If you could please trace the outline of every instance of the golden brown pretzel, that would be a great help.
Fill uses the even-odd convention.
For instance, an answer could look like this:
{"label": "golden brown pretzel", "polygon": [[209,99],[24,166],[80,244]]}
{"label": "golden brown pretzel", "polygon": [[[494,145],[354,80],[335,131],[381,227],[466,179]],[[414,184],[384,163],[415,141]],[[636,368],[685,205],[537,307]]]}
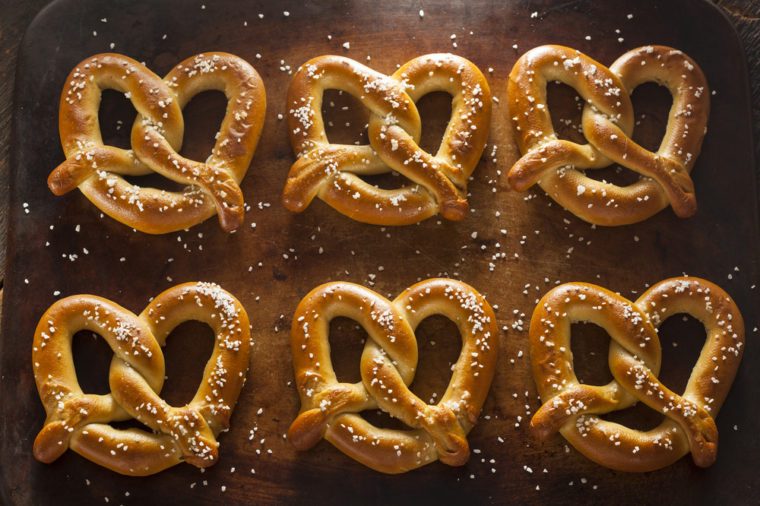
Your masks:
{"label": "golden brown pretzel", "polygon": [[[244,60],[228,53],[205,53],[188,58],[173,68],[163,80],[137,61],[119,54],[106,53],[93,56],[83,61],[70,73],[61,96],[59,116],[59,129],[66,160],[49,175],[48,186],[55,195],[62,195],[77,187],[101,210],[116,220],[147,233],[160,234],[188,228],[218,213],[221,226],[226,231],[233,231],[241,225],[244,217],[244,200],[239,184],[248,169],[262,129],[266,105],[264,86],[257,72]],[[204,163],[179,156],[184,130],[182,108],[197,94],[211,89],[223,91],[228,99],[227,111],[210,156]],[[138,111],[131,135],[131,150],[103,145],[98,117],[102,89],[109,88],[124,92]],[[122,177],[143,175],[156,172],[178,183],[187,185],[181,193],[132,185]]]}
{"label": "golden brown pretzel", "polygon": [[[555,200],[575,215],[591,223],[609,226],[629,224],[645,220],[670,204],[678,217],[688,217],[696,213],[696,199],[690,172],[700,151],[709,115],[709,91],[705,77],[698,65],[681,51],[663,46],[644,46],[625,53],[608,68],[576,50],[562,46],[549,45],[538,47],[524,54],[515,65],[510,75],[508,87],[509,106],[522,156],[508,172],[508,181],[515,190],[523,191],[537,183]],[[657,152],[651,152],[634,142],[631,137],[634,125],[633,108],[630,97],[636,87],[650,80],[667,87],[673,98],[665,134]],[[555,79],[574,88],[585,101],[582,118],[583,132],[589,144],[582,145],[558,138],[554,130],[547,102],[546,84]],[[603,168],[614,162],[639,173],[642,179],[624,187],[588,178],[581,170]]]}
{"label": "golden brown pretzel", "polygon": [[[476,422],[489,390],[498,354],[498,342],[495,317],[489,303],[469,285],[449,279],[430,279],[413,285],[392,301],[362,286],[345,282],[328,283],[315,288],[300,303],[293,318],[291,344],[296,380],[301,400],[301,412],[289,428],[288,437],[299,450],[309,449],[323,437],[350,457],[377,471],[394,474],[409,471],[439,459],[448,465],[461,466],[468,460],[470,451],[466,437]],[[456,323],[462,336],[463,346],[446,391],[437,405],[428,405],[409,390],[417,366],[417,344],[414,330],[421,321],[434,314],[442,314]],[[328,337],[330,319],[340,316],[348,317],[362,325],[369,335],[361,357],[361,382],[351,384],[338,382],[331,363]],[[360,412],[378,407],[413,428],[410,432],[377,428],[362,418]]]}
{"label": "golden brown pretzel", "polygon": [[[740,363],[744,342],[744,323],[738,308],[726,292],[711,282],[694,277],[679,277],[665,280],[652,286],[634,303],[601,287],[584,283],[570,283],[554,288],[543,297],[533,313],[530,329],[530,351],[533,373],[543,404],[531,421],[531,431],[542,440],[558,431],[580,452],[597,463],[618,470],[636,472],[652,471],[669,465],[690,452],[696,464],[705,468],[713,463],[717,455],[718,433],[714,420],[728,393]],[[667,318],[680,313],[690,314],[705,325],[707,339],[682,395],[672,392],[657,379],[662,358],[657,329]],[[603,386],[580,384],[573,370],[573,358],[570,346],[571,323],[590,320],[605,329],[612,338],[608,361],[614,380]],[[639,401],[665,415],[665,421],[650,431],[637,431],[595,416],[629,407]]]}
{"label": "golden brown pretzel", "polygon": [[[294,76],[288,91],[290,139],[297,158],[291,169],[283,191],[283,204],[291,211],[302,212],[316,196],[343,214],[361,222],[383,225],[404,225],[419,222],[439,212],[449,220],[462,220],[468,211],[466,185],[481,156],[488,136],[491,108],[491,95],[487,81],[478,68],[466,59],[450,54],[430,54],[413,59],[388,77],[353,60],[338,56],[321,56],[306,62]],[[330,144],[327,138],[321,112],[323,94],[326,89],[342,90],[356,97],[370,110],[368,146]],[[437,153],[432,155],[419,148],[421,121],[415,102],[425,95],[435,91],[443,91],[452,95],[452,115]],[[362,180],[360,176],[385,173],[395,170],[415,183],[395,190],[380,189]]]}
{"label": "golden brown pretzel", "polygon": [[[86,458],[121,474],[139,476],[153,474],[184,461],[199,467],[213,466],[218,456],[217,434],[229,427],[230,417],[245,379],[249,364],[250,338],[248,316],[238,300],[214,283],[183,283],[167,290],[154,299],[139,316],[108,300],[92,295],[75,295],[57,301],[42,316],[35,334],[33,352],[34,373],[39,393],[47,414],[46,422],[34,441],[34,455],[40,462],[51,463],[70,448]],[[164,380],[164,359],[161,348],[170,332],[179,324],[188,320],[197,320],[209,325],[215,333],[214,349],[206,365],[203,378],[192,401],[183,407],[171,407],[159,396]],[[111,393],[105,395],[85,394],[80,388],[74,367],[71,345],[73,335],[80,330],[90,330],[102,336],[114,352],[109,375]],[[118,430],[110,426],[110,422],[126,420],[132,417],[150,427],[154,432],[137,429]]]}

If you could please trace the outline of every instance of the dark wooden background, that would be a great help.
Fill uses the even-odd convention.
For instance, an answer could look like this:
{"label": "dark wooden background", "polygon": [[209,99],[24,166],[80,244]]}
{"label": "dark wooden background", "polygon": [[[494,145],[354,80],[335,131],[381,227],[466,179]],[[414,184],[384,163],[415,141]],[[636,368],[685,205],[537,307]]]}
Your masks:
{"label": "dark wooden background", "polygon": [[[36,178],[59,158],[54,117],[62,78],[84,52],[102,50],[103,41],[90,38],[91,24],[77,23],[95,0],[68,2],[68,25],[50,15],[25,46],[44,50],[28,52],[19,105],[34,106],[35,115],[21,115],[21,168],[15,180],[24,191],[14,195],[14,269],[7,276],[8,301],[15,311],[5,322],[3,380],[0,384],[0,416],[13,411],[12,422],[0,430],[0,446],[15,449],[0,453],[1,475],[12,476],[11,496],[19,503],[71,503],[108,497],[115,503],[128,491],[130,504],[181,501],[184,494],[195,503],[277,501],[346,502],[395,494],[397,504],[436,498],[445,502],[576,501],[653,503],[661,500],[665,485],[680,492],[667,502],[705,501],[758,502],[758,487],[754,479],[760,448],[760,418],[754,369],[760,362],[758,347],[749,347],[729,403],[719,417],[722,459],[708,471],[697,469],[687,459],[658,473],[619,476],[565,450],[559,437],[543,447],[529,444],[523,426],[514,429],[515,416],[536,407],[534,388],[521,352],[525,337],[502,339],[501,363],[485,413],[488,418],[471,435],[471,444],[484,453],[474,455],[467,468],[451,469],[438,465],[401,477],[379,476],[351,463],[326,443],[295,459],[293,448],[280,438],[297,409],[285,336],[290,313],[300,297],[317,283],[333,279],[365,280],[378,275],[376,288],[386,294],[400,290],[420,276],[448,273],[472,283],[502,307],[497,313],[500,326],[514,323],[513,307],[529,316],[536,297],[556,279],[596,280],[629,296],[643,284],[685,271],[715,280],[733,294],[745,312],[749,333],[757,323],[758,296],[748,286],[757,275],[757,244],[751,194],[745,97],[734,73],[740,55],[719,50],[718,42],[702,45],[705,6],[695,1],[694,9],[667,7],[692,5],[686,0],[656,4],[669,14],[657,16],[634,0],[616,0],[614,9],[557,13],[535,32],[526,27],[531,5],[568,5],[550,0],[508,3],[520,6],[506,31],[520,42],[520,52],[553,37],[589,52],[595,48],[578,33],[564,34],[556,19],[594,23],[610,31],[630,6],[642,13],[625,45],[650,43],[652,33],[700,52],[702,65],[717,90],[710,134],[694,179],[713,190],[700,193],[700,215],[681,223],[668,211],[634,229],[592,229],[572,218],[564,226],[543,196],[525,203],[522,196],[505,190],[489,197],[498,165],[486,157],[472,182],[473,202],[487,202],[475,217],[460,225],[428,223],[389,231],[394,240],[385,241],[385,232],[342,219],[319,203],[301,216],[288,215],[276,203],[291,155],[283,127],[273,116],[284,109],[283,92],[289,77],[270,62],[259,67],[268,85],[270,110],[256,165],[243,183],[252,203],[273,202],[271,211],[253,210],[247,220],[259,221],[257,229],[243,231],[232,240],[219,232],[213,220],[187,233],[158,237],[132,236],[111,220],[100,220],[80,194],[54,200]],[[232,431],[223,436],[223,462],[203,474],[187,465],[145,480],[128,480],[86,462],[70,452],[52,467],[33,463],[27,449],[42,417],[28,365],[28,338],[40,314],[61,288],[66,294],[95,290],[137,311],[149,296],[188,277],[217,280],[241,298],[253,317],[257,340],[253,372],[238,407]],[[265,26],[254,36],[230,34],[223,26],[230,18],[237,24],[246,7],[207,0],[210,30],[199,30],[190,22],[169,37],[167,57],[149,60],[161,72],[182,56],[209,48],[205,38],[224,37],[223,47],[251,60],[260,47],[293,65],[309,57],[341,46],[328,44],[322,34],[339,28],[340,22],[322,20],[322,30],[295,30],[287,35],[293,47],[286,46]],[[373,47],[373,62],[380,70],[399,60],[409,47],[372,36],[393,21],[378,17],[379,3],[352,13],[365,34],[352,25],[342,31],[352,42],[350,56],[365,55]],[[456,349],[456,341],[431,330],[448,328],[435,322],[421,333],[420,388],[435,384]],[[42,1],[0,9],[4,75],[12,74],[12,62],[25,27]],[[758,7],[746,2],[724,3],[747,45],[752,74],[760,76]],[[457,16],[434,17],[432,5],[413,49],[425,52],[450,44],[447,30],[464,30],[476,25]],[[111,26],[131,27],[156,17],[153,4],[102,2]],[[502,56],[503,48],[462,37],[461,52],[481,66]],[[678,364],[673,377],[683,378],[693,362],[676,356],[696,357],[697,349],[682,338],[676,351],[667,345],[664,362]],[[169,340],[167,376],[175,378],[171,364],[185,365],[185,354],[204,361],[208,350],[182,349],[183,340]],[[500,262],[493,278],[484,267],[497,241],[521,259]],[[503,102],[509,62],[501,61],[490,80]],[[86,260],[61,263],[60,255],[86,244],[93,252]],[[130,54],[157,55],[150,38],[134,37]],[[491,127],[495,142],[507,151],[512,144],[504,121]],[[3,139],[7,139],[11,82],[3,81]],[[756,138],[760,138],[760,90],[753,78]],[[396,25],[419,27],[416,4]],[[490,35],[503,28],[500,20],[477,20]],[[107,364],[108,349],[83,355],[96,358],[87,365]],[[195,119],[220,108],[217,101],[195,109]],[[34,213],[19,221],[21,198],[30,202]],[[131,251],[148,247],[155,259],[176,258],[170,265]],[[293,23],[303,23],[307,15],[292,1]],[[616,48],[599,47],[600,61],[612,61]],[[256,440],[240,445],[230,441],[246,441],[252,425],[260,430]],[[355,370],[356,354],[343,356],[345,370]],[[404,257],[407,268],[379,271],[378,265],[394,266]],[[337,350],[353,336],[347,324],[343,339],[339,331]],[[185,21],[177,0],[167,0],[175,15]],[[262,259],[267,268],[248,273],[247,267]],[[499,236],[497,222],[511,229],[508,237]],[[322,243],[330,251],[322,258],[313,253]],[[318,244],[306,239],[322,225]],[[602,334],[595,349],[603,354],[607,342]],[[181,252],[180,234],[194,254]],[[715,177],[724,164],[737,170]],[[3,143],[2,168],[7,169],[7,145]],[[681,42],[676,26],[692,35]],[[179,375],[182,389],[196,384]],[[296,251],[286,260],[281,255],[290,245]],[[441,337],[433,351],[427,337]],[[60,50],[53,59],[51,47],[57,39]],[[271,12],[284,9],[279,3],[266,6]],[[164,25],[157,22],[149,28],[162,33]],[[677,390],[667,372],[662,381]],[[440,237],[445,237],[450,248],[439,248]],[[82,235],[69,232],[82,222]],[[38,251],[48,238],[52,249]],[[189,0],[196,10],[204,1]],[[172,402],[170,383],[164,391]],[[256,466],[258,476],[247,475]]]}

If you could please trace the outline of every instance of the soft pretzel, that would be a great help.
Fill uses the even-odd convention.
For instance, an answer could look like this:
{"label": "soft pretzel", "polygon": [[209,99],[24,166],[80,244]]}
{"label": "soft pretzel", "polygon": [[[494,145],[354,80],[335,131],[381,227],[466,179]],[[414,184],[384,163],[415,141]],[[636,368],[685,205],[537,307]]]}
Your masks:
{"label": "soft pretzel", "polygon": [[[34,441],[33,453],[40,462],[51,463],[69,448],[93,462],[125,475],[141,476],[153,474],[184,461],[201,468],[213,465],[218,459],[218,434],[229,427],[229,420],[245,380],[249,364],[250,338],[248,316],[239,301],[217,285],[209,283],[185,283],[166,290],[152,301],[139,316],[108,300],[92,295],[75,295],[59,300],[48,309],[40,320],[34,337],[33,358],[34,373],[39,393],[47,414],[46,422]],[[215,333],[214,348],[205,368],[203,378],[192,401],[183,407],[169,406],[159,395],[164,381],[165,369],[161,348],[170,332],[178,325],[186,320],[197,320],[209,325]],[[73,335],[80,330],[89,330],[102,336],[114,352],[109,375],[110,393],[104,395],[86,394],[80,388],[74,367],[71,345]],[[108,424],[133,417],[149,427],[153,432],[137,429],[117,430]]]}
{"label": "soft pretzel", "polygon": [[[117,220],[143,232],[158,234],[181,230],[198,224],[218,212],[221,227],[229,233],[241,226],[244,215],[244,200],[239,184],[248,169],[262,129],[266,105],[264,86],[255,69],[241,58],[227,53],[205,53],[188,58],[173,68],[163,80],[140,63],[123,55],[107,53],[93,56],[78,64],[68,77],[60,100],[59,129],[66,160],[49,175],[48,186],[55,195],[62,195],[77,187],[102,211]],[[208,90],[223,90],[228,100],[227,110],[210,156],[205,162],[190,160],[178,154],[181,147],[184,131],[182,108],[197,94]],[[98,117],[102,89],[123,91],[138,111],[131,133],[131,150],[103,145]],[[122,177],[143,175],[155,172],[186,186],[182,192],[175,192],[135,186]]]}
{"label": "soft pretzel", "polygon": [[[317,196],[338,211],[358,221],[382,225],[405,225],[418,222],[438,213],[451,220],[462,220],[468,211],[466,185],[481,156],[488,136],[491,108],[491,95],[487,81],[478,68],[466,59],[450,54],[431,54],[413,59],[390,76],[379,73],[353,60],[338,56],[323,56],[315,58],[302,65],[294,76],[288,91],[290,139],[297,158],[290,170],[283,192],[283,204],[291,211],[302,212]],[[368,146],[329,144],[321,112],[323,94],[326,89],[342,90],[356,97],[370,110]],[[437,153],[432,155],[419,148],[421,121],[415,102],[425,95],[436,91],[443,91],[452,95],[452,115]],[[381,174],[396,171],[411,180],[413,184],[392,190],[378,188],[361,179],[362,175]]]}
{"label": "soft pretzel", "polygon": [[[533,313],[530,329],[530,353],[533,373],[543,404],[531,419],[531,431],[542,440],[558,431],[582,454],[601,465],[621,471],[646,472],[668,466],[690,452],[695,463],[703,468],[709,466],[717,459],[718,431],[714,420],[730,389],[743,353],[744,337],[743,319],[735,303],[721,288],[706,280],[690,277],[677,277],[655,284],[634,303],[601,287],[584,283],[570,283],[554,288],[543,297]],[[661,349],[657,329],[667,318],[680,313],[690,314],[705,326],[707,339],[683,394],[673,392],[660,382]],[[570,346],[571,323],[588,320],[604,328],[612,338],[608,361],[614,379],[606,386],[580,384],[573,370],[573,357]],[[626,408],[640,401],[666,416],[658,427],[648,431],[639,431],[602,419],[598,415]]]}
{"label": "soft pretzel", "polygon": [[[523,191],[537,183],[554,199],[573,214],[591,223],[609,226],[629,224],[645,220],[670,204],[678,217],[687,218],[696,212],[696,198],[690,172],[700,151],[709,115],[709,88],[699,65],[681,51],[663,46],[644,46],[625,53],[608,68],[576,50],[558,45],[546,45],[528,51],[516,63],[509,77],[508,91],[509,105],[522,156],[508,172],[508,181],[515,190]],[[673,98],[665,133],[658,151],[652,153],[632,140],[634,117],[630,96],[638,85],[651,81],[667,87]],[[554,79],[575,88],[585,102],[582,117],[582,128],[588,144],[582,145],[558,138],[554,130],[547,102],[546,84]],[[624,187],[595,180],[585,175],[581,170],[603,168],[614,162],[639,173],[639,181]]]}
{"label": "soft pretzel", "polygon": [[[288,437],[299,450],[306,450],[324,438],[350,457],[377,471],[394,474],[409,471],[439,459],[452,466],[462,465],[468,460],[470,451],[466,437],[476,422],[489,390],[498,354],[495,316],[488,302],[469,285],[449,279],[430,279],[413,285],[392,301],[362,286],[345,282],[328,283],[312,290],[300,303],[293,318],[291,342],[296,381],[301,400],[301,412],[289,428]],[[421,321],[434,314],[442,314],[456,323],[462,337],[463,345],[446,392],[436,405],[428,405],[409,390],[417,364],[417,344],[414,330]],[[351,318],[364,327],[369,336],[361,357],[361,381],[355,384],[339,383],[331,364],[328,336],[330,320],[339,316]],[[360,412],[378,407],[411,427],[410,432],[377,428],[362,418]]]}

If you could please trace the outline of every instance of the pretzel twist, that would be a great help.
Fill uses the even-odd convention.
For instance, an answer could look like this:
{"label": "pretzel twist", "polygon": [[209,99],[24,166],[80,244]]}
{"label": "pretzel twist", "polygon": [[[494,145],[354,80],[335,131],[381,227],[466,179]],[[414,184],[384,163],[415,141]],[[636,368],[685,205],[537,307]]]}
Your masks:
{"label": "pretzel twist", "polygon": [[[591,223],[608,226],[622,225],[643,221],[670,205],[678,216],[684,218],[693,215],[698,209],[690,172],[701,149],[709,114],[709,89],[704,75],[698,65],[681,51],[663,46],[644,46],[625,53],[608,68],[576,50],[558,45],[539,46],[524,54],[515,65],[509,77],[508,98],[522,156],[508,172],[508,181],[515,190],[524,191],[537,183],[554,199],[573,214]],[[630,96],[639,84],[652,81],[666,87],[673,97],[665,133],[658,151],[651,152],[633,141],[634,114]],[[556,137],[547,103],[547,83],[553,80],[560,81],[574,88],[583,99],[582,128],[588,143],[583,145]],[[581,170],[605,168],[613,162],[637,172],[641,177],[636,183],[623,187],[589,178]]]}
{"label": "pretzel twist", "polygon": [[[283,192],[283,203],[292,212],[302,212],[317,196],[341,213],[361,222],[383,225],[405,225],[419,222],[439,212],[449,220],[462,220],[468,211],[466,185],[481,156],[488,136],[491,108],[491,95],[487,81],[478,68],[466,59],[450,54],[432,54],[412,59],[389,77],[352,60],[338,56],[323,56],[312,59],[300,67],[294,76],[288,91],[290,139],[297,159],[291,168]],[[321,110],[325,89],[340,89],[359,99],[369,110],[369,146],[331,144],[327,138]],[[415,104],[423,95],[441,90],[452,96],[452,115],[437,153],[433,156],[419,147],[421,120]],[[396,189],[381,189],[364,181],[360,176],[386,173],[396,171],[411,180],[413,184]]]}
{"label": "pretzel twist", "polygon": [[[205,53],[188,58],[173,68],[163,80],[140,63],[123,55],[107,53],[93,56],[81,62],[69,75],[61,97],[59,116],[59,129],[66,160],[48,176],[48,186],[54,194],[61,195],[77,188],[104,213],[119,221],[143,232],[158,234],[181,230],[198,224],[218,212],[221,227],[229,232],[238,228],[244,219],[244,200],[239,184],[248,169],[262,129],[266,106],[264,86],[257,72],[243,59],[227,53]],[[197,94],[209,90],[223,90],[228,100],[227,109],[210,156],[204,163],[179,156],[184,132],[182,109]],[[98,117],[101,95],[103,89],[114,89],[125,93],[138,112],[131,134],[131,149],[127,150],[103,144]],[[181,193],[135,186],[122,176],[139,176],[155,172],[186,187]]]}
{"label": "pretzel twist", "polygon": [[[328,283],[315,288],[300,303],[294,316],[291,332],[291,344],[296,380],[301,400],[301,412],[289,428],[288,436],[298,450],[306,450],[324,438],[350,457],[377,471],[394,474],[409,471],[439,459],[448,465],[459,466],[468,460],[470,451],[466,436],[475,424],[491,384],[498,352],[495,316],[488,302],[469,285],[449,279],[430,279],[413,285],[392,301],[362,286],[344,282]],[[442,314],[456,323],[462,337],[463,345],[446,392],[435,406],[427,404],[410,391],[408,386],[414,378],[418,355],[415,329],[422,320],[434,314]],[[339,316],[350,318],[362,325],[369,335],[361,357],[361,381],[353,384],[339,382],[332,367],[328,337],[330,320]],[[378,407],[411,427],[411,431],[380,429],[363,419],[360,412]]]}
{"label": "pretzel twist", "polygon": [[[49,463],[57,459],[69,448],[93,462],[125,475],[141,476],[153,474],[184,461],[201,468],[213,465],[218,459],[218,434],[229,427],[230,417],[245,379],[249,364],[250,338],[248,316],[239,301],[215,284],[198,282],[181,284],[167,290],[151,301],[139,316],[108,300],[92,295],[75,295],[57,301],[43,315],[35,332],[33,352],[34,375],[47,418],[34,443],[33,452],[38,461]],[[186,320],[197,320],[210,325],[215,335],[214,348],[205,368],[201,383],[191,403],[181,407],[170,406],[159,395],[164,381],[165,369],[162,348],[170,331]],[[73,335],[80,330],[89,330],[102,336],[114,352],[109,374],[110,393],[104,395],[84,394],[77,380],[71,346]],[[154,432],[137,429],[116,430],[108,423],[136,418]]]}
{"label": "pretzel twist", "polygon": [[[740,362],[744,343],[744,324],[739,310],[728,294],[711,282],[694,277],[677,277],[655,284],[636,301],[632,302],[601,287],[584,283],[570,283],[554,288],[543,297],[533,313],[530,329],[530,350],[533,373],[543,404],[531,419],[531,431],[540,439],[545,439],[558,431],[581,453],[597,463],[616,470],[635,472],[651,471],[670,465],[690,452],[697,466],[708,467],[714,462],[717,454],[718,432],[714,419],[728,394]],[[673,392],[660,382],[661,349],[657,329],[668,317],[684,312],[701,321],[708,337],[682,395]],[[573,370],[573,358],[570,346],[571,323],[588,320],[604,328],[612,338],[608,361],[614,379],[606,386],[580,384]],[[666,416],[658,427],[648,431],[634,430],[619,424],[604,420],[596,416],[633,406],[638,400]]]}

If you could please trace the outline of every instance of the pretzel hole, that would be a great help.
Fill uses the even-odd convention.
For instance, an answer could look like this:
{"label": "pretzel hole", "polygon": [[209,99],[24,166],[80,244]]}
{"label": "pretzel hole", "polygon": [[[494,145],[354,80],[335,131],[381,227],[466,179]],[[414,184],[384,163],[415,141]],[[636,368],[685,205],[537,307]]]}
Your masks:
{"label": "pretzel hole", "polygon": [[98,113],[98,119],[102,138],[104,145],[110,145],[125,149],[131,149],[131,144],[130,140],[131,130],[137,113],[133,105],[126,97],[123,93],[115,90],[106,89],[102,91],[100,107]]}
{"label": "pretzel hole", "polygon": [[661,341],[662,353],[662,367],[659,376],[661,382],[673,391],[680,394],[685,391],[692,369],[698,360],[707,338],[705,328],[701,322],[689,315],[683,314],[674,314],[662,323],[658,333]]}
{"label": "pretzel hole", "polygon": [[209,157],[216,142],[215,137],[219,131],[226,112],[227,104],[227,99],[224,93],[218,90],[208,90],[197,94],[188,102],[183,110],[185,129],[180,155],[186,158],[203,162]]}
{"label": "pretzel hole", "polygon": [[361,415],[366,421],[377,427],[382,429],[399,430],[409,430],[410,428],[400,420],[379,409],[374,410],[370,410],[362,412]]}
{"label": "pretzel hole", "polygon": [[181,192],[185,186],[176,182],[157,173],[150,172],[149,174],[140,176],[126,175],[122,176],[126,181],[133,185],[146,188],[153,188],[170,192]]}
{"label": "pretzel hole", "polygon": [[166,371],[166,379],[160,396],[169,404],[175,406],[184,406],[192,400],[202,380],[205,367],[212,353],[215,339],[213,331],[207,324],[196,321],[189,321],[179,324],[168,336],[163,351],[165,359]]}
{"label": "pretzel hole", "polygon": [[557,81],[547,83],[547,105],[550,112],[553,128],[558,138],[585,145],[586,141],[581,126],[582,111],[584,102],[580,95],[572,87]]}
{"label": "pretzel hole", "polygon": [[322,106],[322,115],[325,126],[325,131],[330,143],[355,145],[368,144],[367,126],[369,117],[369,111],[361,102],[352,95],[341,90],[328,89],[324,91]]}
{"label": "pretzel hole", "polygon": [[669,112],[673,99],[668,89],[653,82],[647,82],[639,86],[634,90],[632,98],[635,114],[635,124],[633,136],[634,141],[650,151],[657,151],[665,133]]}
{"label": "pretzel hole", "polygon": [[434,155],[439,149],[452,114],[452,96],[446,92],[440,91],[435,91],[422,96],[416,104],[421,118],[422,131],[419,146],[425,151]]}
{"label": "pretzel hole", "polygon": [[634,430],[645,431],[652,430],[662,423],[664,416],[658,412],[650,408],[642,402],[639,402],[633,406],[622,410],[612,412],[601,416],[602,419],[623,425]]}
{"label": "pretzel hole", "polygon": [[575,374],[580,382],[589,385],[607,385],[613,378],[608,365],[608,356],[610,341],[610,336],[602,327],[590,322],[578,322],[571,325],[571,348]]}
{"label": "pretzel hole", "polygon": [[104,395],[110,393],[109,378],[109,370],[113,352],[107,342],[99,335],[90,331],[81,331],[74,334],[72,341],[72,352],[77,380],[83,392],[90,394]]}
{"label": "pretzel hole", "polygon": [[361,381],[360,364],[361,356],[368,334],[364,329],[353,320],[342,317],[337,317],[331,320],[329,337],[330,347],[330,357],[338,382],[355,383]]}
{"label": "pretzel hole", "polygon": [[410,386],[410,390],[422,400],[430,404],[437,404],[446,391],[452,376],[452,368],[458,359],[462,348],[462,340],[458,328],[454,322],[442,315],[433,315],[421,321],[415,332],[418,345],[418,364],[414,380]]}

